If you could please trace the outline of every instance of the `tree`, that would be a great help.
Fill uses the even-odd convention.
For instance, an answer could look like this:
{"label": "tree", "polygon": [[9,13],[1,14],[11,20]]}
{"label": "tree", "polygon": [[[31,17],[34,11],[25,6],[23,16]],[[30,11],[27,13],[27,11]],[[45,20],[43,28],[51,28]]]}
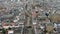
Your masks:
{"label": "tree", "polygon": [[7,30],[3,28],[2,31],[3,34],[6,34]]}
{"label": "tree", "polygon": [[50,15],[47,13],[44,14],[48,17]]}
{"label": "tree", "polygon": [[60,15],[53,15],[49,16],[49,19],[53,22],[60,22]]}

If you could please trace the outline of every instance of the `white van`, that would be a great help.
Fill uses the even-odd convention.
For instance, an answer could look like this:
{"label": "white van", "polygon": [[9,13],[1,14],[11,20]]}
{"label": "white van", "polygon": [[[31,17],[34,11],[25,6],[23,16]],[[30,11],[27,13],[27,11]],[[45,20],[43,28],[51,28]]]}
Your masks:
{"label": "white van", "polygon": [[15,32],[12,30],[8,30],[8,34],[13,34]]}

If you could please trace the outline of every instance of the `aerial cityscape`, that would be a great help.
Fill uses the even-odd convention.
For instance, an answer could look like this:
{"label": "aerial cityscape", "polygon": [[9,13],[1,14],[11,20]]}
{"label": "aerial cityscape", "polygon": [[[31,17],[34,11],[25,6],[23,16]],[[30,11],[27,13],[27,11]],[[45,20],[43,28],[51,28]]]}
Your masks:
{"label": "aerial cityscape", "polygon": [[60,34],[60,0],[0,0],[0,34]]}

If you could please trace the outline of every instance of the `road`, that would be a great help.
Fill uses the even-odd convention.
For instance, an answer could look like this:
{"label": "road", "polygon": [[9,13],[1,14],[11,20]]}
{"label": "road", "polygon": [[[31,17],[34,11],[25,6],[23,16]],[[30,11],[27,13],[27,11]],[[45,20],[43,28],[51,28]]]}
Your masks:
{"label": "road", "polygon": [[[32,27],[33,22],[32,24],[32,18],[30,14],[27,15],[29,16],[25,16],[26,20],[26,23],[23,25],[25,25],[23,30],[23,34],[34,34],[34,29]],[[31,29],[30,27],[31,25]]]}
{"label": "road", "polygon": [[18,29],[14,30],[14,34],[20,34],[21,33],[21,29],[23,28],[16,28]]}
{"label": "road", "polygon": [[24,28],[23,34],[35,34],[34,29],[30,28]]}
{"label": "road", "polygon": [[14,34],[23,34],[23,27],[24,29],[23,25],[22,27],[17,28],[14,30]]}

